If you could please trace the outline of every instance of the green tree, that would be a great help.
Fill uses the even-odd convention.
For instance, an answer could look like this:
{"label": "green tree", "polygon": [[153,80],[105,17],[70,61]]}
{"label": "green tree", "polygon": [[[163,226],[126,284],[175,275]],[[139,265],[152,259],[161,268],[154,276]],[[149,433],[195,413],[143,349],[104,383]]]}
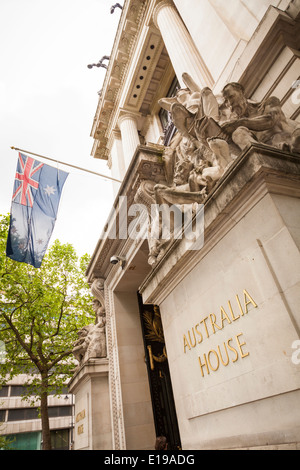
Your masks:
{"label": "green tree", "polygon": [[[11,445],[14,440],[2,435],[0,435],[0,450],[11,450]],[[0,423],[0,432],[2,429],[3,423]]]}
{"label": "green tree", "polygon": [[0,380],[3,384],[18,374],[30,374],[30,379],[26,385],[27,393],[24,398],[28,399],[33,393],[40,401],[40,413],[42,425],[43,450],[51,450],[51,444],[47,400],[49,393],[60,394],[67,378],[71,376],[74,365],[72,353],[72,346],[77,337],[77,331],[82,327],[95,321],[92,305],[92,297],[84,276],[84,272],[88,262],[88,255],[84,255],[79,261],[71,244],[62,244],[56,239],[44,259],[41,267],[37,269],[25,264],[14,261],[6,256],[6,243],[10,216],[0,216],[0,342],[5,348],[5,356],[1,356]]}

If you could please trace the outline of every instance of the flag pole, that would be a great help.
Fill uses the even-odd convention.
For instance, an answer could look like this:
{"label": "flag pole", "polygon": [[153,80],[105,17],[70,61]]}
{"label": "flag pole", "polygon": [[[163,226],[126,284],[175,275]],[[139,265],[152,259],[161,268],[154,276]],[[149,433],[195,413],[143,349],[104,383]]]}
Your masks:
{"label": "flag pole", "polygon": [[68,166],[87,172],[103,177],[107,179],[112,180],[116,182],[121,183],[121,181],[112,177],[107,176],[93,171],[67,163],[59,161],[55,159],[41,155],[31,152],[21,149],[17,148],[12,146],[11,149],[26,153],[42,158],[58,163]]}

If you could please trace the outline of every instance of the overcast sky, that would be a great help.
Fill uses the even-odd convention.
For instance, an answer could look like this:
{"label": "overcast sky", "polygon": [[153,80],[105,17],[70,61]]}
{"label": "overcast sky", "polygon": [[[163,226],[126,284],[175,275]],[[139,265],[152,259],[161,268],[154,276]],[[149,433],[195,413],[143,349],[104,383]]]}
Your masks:
{"label": "overcast sky", "polygon": [[[9,147],[13,146],[92,170],[110,176],[110,171],[105,161],[94,159],[91,155],[93,140],[90,134],[98,100],[98,92],[102,87],[106,70],[102,68],[87,68],[88,64],[97,63],[103,55],[110,55],[121,12],[118,7],[112,15],[109,8],[114,4],[114,0],[0,0],[0,137],[0,214],[9,214],[18,153]],[[51,240],[58,238],[62,243],[71,243],[79,256],[85,253],[92,254],[107,218],[114,199],[111,181],[60,165],[60,169],[71,172],[64,187],[55,228]],[[57,165],[45,160],[41,160],[44,164]]]}

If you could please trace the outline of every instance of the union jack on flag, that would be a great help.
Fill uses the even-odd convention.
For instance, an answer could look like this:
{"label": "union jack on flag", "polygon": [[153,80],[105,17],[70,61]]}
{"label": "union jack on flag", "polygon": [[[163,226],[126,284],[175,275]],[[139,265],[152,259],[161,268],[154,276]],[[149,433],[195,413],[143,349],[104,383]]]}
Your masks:
{"label": "union jack on flag", "polygon": [[55,223],[61,194],[68,173],[62,171],[40,162],[26,155],[19,153],[16,173],[14,183],[10,219],[10,224],[7,241],[6,252],[7,256],[16,261],[22,262],[33,265],[35,267],[40,267],[43,258],[47,249]]}
{"label": "union jack on flag", "polygon": [[33,198],[32,188],[37,190],[39,186],[38,175],[39,170],[43,167],[44,164],[36,161],[30,157],[23,155],[19,153],[18,160],[18,165],[15,177],[15,186],[17,186],[14,193],[12,197],[12,201],[16,201],[23,205],[28,205],[31,207],[33,206],[34,196]]}

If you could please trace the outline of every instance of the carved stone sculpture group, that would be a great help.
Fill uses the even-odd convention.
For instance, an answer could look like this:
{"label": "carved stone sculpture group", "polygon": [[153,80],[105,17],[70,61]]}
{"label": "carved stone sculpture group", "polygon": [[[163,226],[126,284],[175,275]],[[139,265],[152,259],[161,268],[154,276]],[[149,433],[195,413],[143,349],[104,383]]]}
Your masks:
{"label": "carved stone sculpture group", "polygon": [[[175,97],[159,99],[159,104],[170,113],[171,120],[178,131],[164,153],[165,177],[165,184],[158,184],[148,181],[143,183],[142,190],[147,200],[157,205],[165,204],[170,205],[203,204],[217,182],[223,175],[237,157],[253,143],[259,143],[269,145],[288,152],[300,153],[300,124],[284,116],[278,97],[271,97],[260,103],[254,102],[246,98],[243,87],[238,83],[233,82],[226,85],[222,91],[222,96],[217,98],[209,88],[200,89],[193,79],[185,72],[182,77],[186,87],[177,91]],[[155,224],[159,223],[159,217],[154,218],[149,212],[150,223],[149,249],[150,247],[149,264],[154,265],[162,257],[168,244],[172,239],[165,240],[161,237],[151,237],[151,233]],[[162,227],[155,231],[162,232]]]}
{"label": "carved stone sculpture group", "polygon": [[104,287],[104,279],[95,279],[91,287],[92,292],[97,298],[93,298],[93,309],[95,313],[95,323],[86,326],[79,330],[77,334],[79,339],[73,344],[73,354],[81,366],[91,358],[103,358],[107,356],[106,341],[106,320],[104,304],[104,295],[103,291]]}

